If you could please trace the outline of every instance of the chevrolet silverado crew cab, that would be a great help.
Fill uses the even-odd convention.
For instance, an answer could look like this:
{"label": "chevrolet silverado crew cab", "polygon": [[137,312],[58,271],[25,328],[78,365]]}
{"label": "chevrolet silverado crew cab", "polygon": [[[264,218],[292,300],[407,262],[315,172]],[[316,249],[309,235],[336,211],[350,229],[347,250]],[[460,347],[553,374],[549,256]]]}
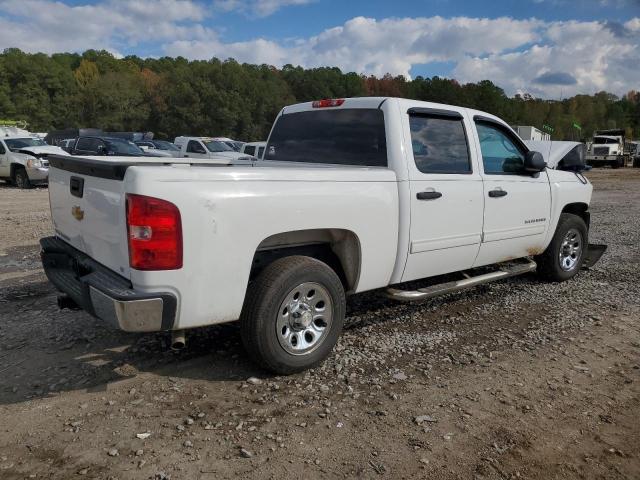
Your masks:
{"label": "chevrolet silverado crew cab", "polygon": [[[251,356],[263,366],[282,375],[313,367],[329,355],[344,325],[346,295],[377,289],[396,300],[417,300],[536,270],[540,278],[565,282],[599,258],[605,246],[588,246],[589,210],[592,186],[580,172],[546,168],[540,153],[530,151],[510,127],[496,116],[465,108],[394,98],[352,98],[315,101],[286,107],[277,116],[262,160],[241,166],[198,163],[186,158],[143,163],[131,158],[103,157],[59,157],[51,159],[50,198],[55,236],[42,239],[42,259],[48,279],[65,294],[58,298],[62,306],[79,307],[122,330],[135,332],[172,331],[177,344],[184,343],[183,330],[240,319],[242,340]],[[407,290],[406,282],[431,277],[428,286]]]}

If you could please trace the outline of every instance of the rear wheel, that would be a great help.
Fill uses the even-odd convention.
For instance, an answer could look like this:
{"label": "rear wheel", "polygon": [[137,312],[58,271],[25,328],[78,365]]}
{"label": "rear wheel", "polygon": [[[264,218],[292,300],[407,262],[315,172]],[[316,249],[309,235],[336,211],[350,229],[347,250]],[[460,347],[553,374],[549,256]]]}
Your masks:
{"label": "rear wheel", "polygon": [[13,179],[14,182],[17,187],[23,189],[28,189],[32,187],[31,183],[28,177],[26,170],[22,167],[15,168]]}
{"label": "rear wheel", "polygon": [[556,231],[550,244],[544,252],[535,258],[538,265],[537,270],[539,276],[544,279],[557,282],[569,280],[577,274],[582,265],[585,252],[588,246],[588,236],[586,224],[582,218],[574,214],[563,213],[560,217]]}
{"label": "rear wheel", "polygon": [[334,271],[324,263],[311,257],[291,256],[274,261],[262,271],[249,288],[240,320],[242,339],[248,353],[258,364],[278,374],[289,374],[311,368],[322,362],[329,355],[337,341],[343,326],[345,311],[345,294],[341,281]]}

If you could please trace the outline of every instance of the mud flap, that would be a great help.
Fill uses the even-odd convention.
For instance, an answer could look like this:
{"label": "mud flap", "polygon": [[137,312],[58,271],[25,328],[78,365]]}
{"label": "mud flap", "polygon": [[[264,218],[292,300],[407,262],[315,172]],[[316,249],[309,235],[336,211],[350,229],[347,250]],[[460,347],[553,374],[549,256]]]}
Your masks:
{"label": "mud flap", "polygon": [[597,263],[600,259],[607,249],[608,245],[596,244],[589,244],[583,261],[582,268],[584,269],[588,269]]}

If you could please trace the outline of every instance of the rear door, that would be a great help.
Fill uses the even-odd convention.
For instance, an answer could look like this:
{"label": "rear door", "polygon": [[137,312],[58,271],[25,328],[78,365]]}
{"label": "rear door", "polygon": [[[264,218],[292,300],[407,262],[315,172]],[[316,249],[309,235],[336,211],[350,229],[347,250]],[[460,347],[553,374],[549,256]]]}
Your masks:
{"label": "rear door", "polygon": [[525,173],[523,169],[526,148],[510,129],[497,122],[476,118],[476,139],[482,158],[484,193],[484,216],[483,239],[475,266],[486,265],[511,259],[539,254],[543,250],[545,235],[549,225],[551,195],[548,177],[546,171],[533,175]]}
{"label": "rear door", "polygon": [[483,188],[482,179],[469,143],[467,132],[470,126],[463,109],[440,110],[420,108],[409,109],[404,119],[404,132],[409,132],[409,138],[405,138],[405,146],[408,153],[411,219],[409,252],[402,281],[407,281],[467,269],[473,265],[480,246],[483,215]]}

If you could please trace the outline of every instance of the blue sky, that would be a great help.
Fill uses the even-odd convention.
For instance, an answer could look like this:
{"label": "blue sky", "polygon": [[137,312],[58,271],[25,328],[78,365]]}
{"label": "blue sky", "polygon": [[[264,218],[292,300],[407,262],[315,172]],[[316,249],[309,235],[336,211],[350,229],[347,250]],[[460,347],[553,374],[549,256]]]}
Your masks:
{"label": "blue sky", "polygon": [[542,97],[594,92],[605,89],[620,95],[633,88],[640,90],[640,0],[498,0],[490,1],[432,0],[413,1],[339,0],[57,0],[0,0],[0,48],[17,47],[30,52],[82,51],[88,48],[106,49],[118,56],[132,54],[143,56],[181,55],[191,59],[232,58],[251,63],[266,63],[278,66],[289,63],[310,67],[327,65],[358,73],[382,75],[387,72],[408,77],[440,75],[466,81],[493,80],[510,94],[526,92]]}

